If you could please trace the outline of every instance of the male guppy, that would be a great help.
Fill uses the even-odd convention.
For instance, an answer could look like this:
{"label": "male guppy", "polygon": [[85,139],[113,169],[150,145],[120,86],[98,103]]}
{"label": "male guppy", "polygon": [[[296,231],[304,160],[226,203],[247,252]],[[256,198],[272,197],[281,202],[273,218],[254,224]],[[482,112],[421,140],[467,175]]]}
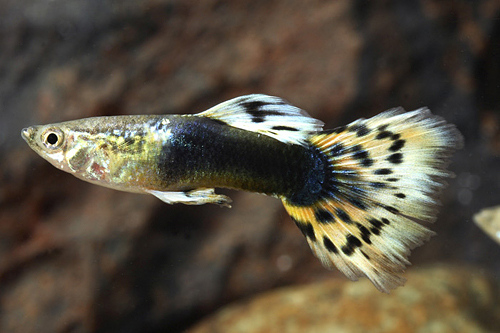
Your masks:
{"label": "male guppy", "polygon": [[235,98],[196,115],[154,115],[97,117],[22,129],[22,135],[32,149],[58,168],[89,182],[124,191],[152,194],[168,203],[202,204],[211,203],[229,206],[230,198],[214,193],[214,187],[234,188],[266,194],[280,198],[289,214],[305,236],[313,252],[328,269],[337,266],[351,281],[366,275],[379,290],[386,292],[404,283],[405,279],[398,275],[409,263],[407,258],[411,249],[420,245],[434,233],[415,221],[435,221],[437,201],[436,195],[444,185],[443,178],[452,175],[445,169],[452,152],[462,146],[462,137],[456,128],[425,108],[406,113],[400,108],[387,111],[369,119],[359,119],[346,126],[323,132],[323,122],[310,117],[303,111],[276,97],[256,94]]}

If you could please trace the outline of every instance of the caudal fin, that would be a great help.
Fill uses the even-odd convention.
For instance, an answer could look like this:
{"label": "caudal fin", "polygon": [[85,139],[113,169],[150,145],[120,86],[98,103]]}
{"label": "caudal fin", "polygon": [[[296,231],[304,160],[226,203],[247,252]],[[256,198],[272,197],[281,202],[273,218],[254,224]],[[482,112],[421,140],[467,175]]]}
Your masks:
{"label": "caudal fin", "polygon": [[357,280],[361,276],[367,276],[380,291],[386,292],[405,283],[405,279],[399,275],[410,263],[407,258],[411,250],[430,238],[435,233],[415,221],[433,222],[436,218],[438,201],[436,197],[445,184],[443,178],[452,175],[445,169],[453,151],[463,145],[462,136],[454,126],[424,108],[409,113],[400,108],[387,111],[369,119],[361,119],[341,128],[312,135],[308,141],[324,154],[329,163],[321,198],[311,205],[300,205],[284,198],[283,202],[286,209],[305,236],[313,252],[327,268],[336,267],[352,280]]}

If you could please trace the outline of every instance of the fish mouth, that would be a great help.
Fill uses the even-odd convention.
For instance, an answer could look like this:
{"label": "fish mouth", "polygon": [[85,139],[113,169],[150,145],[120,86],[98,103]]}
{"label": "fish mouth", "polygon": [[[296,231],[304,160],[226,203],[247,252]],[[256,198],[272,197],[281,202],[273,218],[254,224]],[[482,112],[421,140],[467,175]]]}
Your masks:
{"label": "fish mouth", "polygon": [[21,135],[24,140],[28,143],[30,141],[34,131],[34,129],[33,127],[29,127],[27,128],[23,128],[21,132]]}

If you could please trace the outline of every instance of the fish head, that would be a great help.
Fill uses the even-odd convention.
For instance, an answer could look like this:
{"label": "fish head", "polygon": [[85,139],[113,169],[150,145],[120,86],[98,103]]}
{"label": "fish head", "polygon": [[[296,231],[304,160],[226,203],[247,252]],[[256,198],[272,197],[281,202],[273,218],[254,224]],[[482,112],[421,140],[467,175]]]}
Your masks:
{"label": "fish head", "polygon": [[[80,179],[99,185],[117,189],[140,192],[134,186],[138,187],[147,182],[146,178],[150,174],[156,174],[154,159],[160,152],[162,145],[152,144],[147,140],[168,140],[168,131],[163,132],[156,130],[156,125],[163,123],[156,121],[155,116],[151,119],[141,116],[115,116],[113,117],[96,117],[45,125],[28,127],[22,130],[22,137],[35,152],[59,169],[69,173]],[[164,118],[164,123],[168,124],[168,120]]]}
{"label": "fish head", "polygon": [[30,127],[22,129],[22,137],[35,152],[59,169],[73,174],[76,176],[81,176],[85,173],[92,161],[92,157],[94,156],[95,144],[89,137],[86,131],[76,130],[70,121],[64,123],[43,125]]}
{"label": "fish head", "polygon": [[64,128],[55,124],[53,125],[32,126],[23,129],[21,133],[22,137],[33,150],[56,167],[62,170],[69,172],[66,156],[66,151],[68,146],[67,133],[65,133]]}

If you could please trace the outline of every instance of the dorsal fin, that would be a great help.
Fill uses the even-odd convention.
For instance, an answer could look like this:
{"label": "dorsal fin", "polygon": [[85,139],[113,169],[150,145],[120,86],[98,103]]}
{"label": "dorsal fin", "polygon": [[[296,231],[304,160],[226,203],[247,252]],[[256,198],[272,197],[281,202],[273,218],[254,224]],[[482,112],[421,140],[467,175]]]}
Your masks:
{"label": "dorsal fin", "polygon": [[216,119],[225,123],[230,126],[266,135],[285,143],[304,145],[307,137],[312,133],[320,131],[323,126],[323,122],[311,117],[304,111],[296,107],[289,104],[281,98],[260,94],[252,94],[235,98],[219,104],[196,115]]}

